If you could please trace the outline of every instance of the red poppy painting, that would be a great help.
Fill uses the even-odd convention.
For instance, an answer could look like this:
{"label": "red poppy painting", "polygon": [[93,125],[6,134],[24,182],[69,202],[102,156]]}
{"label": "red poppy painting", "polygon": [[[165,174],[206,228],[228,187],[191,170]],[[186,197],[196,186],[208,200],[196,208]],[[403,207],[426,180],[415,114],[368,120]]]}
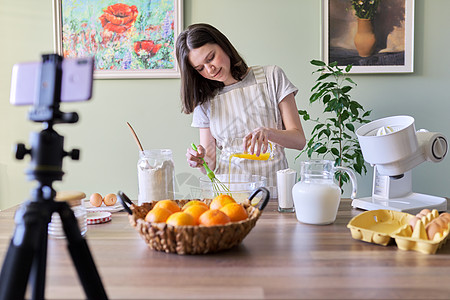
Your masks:
{"label": "red poppy painting", "polygon": [[96,0],[57,0],[55,6],[57,26],[55,37],[55,46],[59,53],[65,57],[95,57],[95,78],[150,78],[179,77],[179,71],[175,56],[175,39],[181,31],[182,0],[150,0],[144,1],[132,0],[114,1]]}

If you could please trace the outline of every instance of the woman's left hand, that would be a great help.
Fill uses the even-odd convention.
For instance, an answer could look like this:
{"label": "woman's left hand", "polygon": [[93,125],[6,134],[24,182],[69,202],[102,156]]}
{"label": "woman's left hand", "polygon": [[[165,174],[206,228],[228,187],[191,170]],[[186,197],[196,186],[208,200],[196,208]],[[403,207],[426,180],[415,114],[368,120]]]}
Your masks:
{"label": "woman's left hand", "polygon": [[255,154],[258,156],[262,153],[263,153],[267,152],[268,148],[270,129],[264,127],[260,127],[255,129],[244,137],[244,143],[246,146],[246,148],[250,154]]}

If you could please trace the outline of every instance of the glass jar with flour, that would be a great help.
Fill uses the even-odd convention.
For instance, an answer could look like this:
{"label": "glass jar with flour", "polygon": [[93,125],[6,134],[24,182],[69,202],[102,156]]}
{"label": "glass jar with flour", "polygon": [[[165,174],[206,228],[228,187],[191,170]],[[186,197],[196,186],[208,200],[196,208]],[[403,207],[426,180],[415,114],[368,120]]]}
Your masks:
{"label": "glass jar with flour", "polygon": [[174,165],[172,157],[172,150],[168,149],[154,149],[150,150],[139,151],[139,160],[137,165],[138,173],[138,204],[166,199],[174,199]]}

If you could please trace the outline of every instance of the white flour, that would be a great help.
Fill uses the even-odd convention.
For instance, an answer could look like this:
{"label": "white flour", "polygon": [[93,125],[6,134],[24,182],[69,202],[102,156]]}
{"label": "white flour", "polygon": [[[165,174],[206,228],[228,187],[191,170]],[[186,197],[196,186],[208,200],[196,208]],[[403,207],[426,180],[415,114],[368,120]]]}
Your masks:
{"label": "white flour", "polygon": [[138,164],[138,183],[139,187],[138,192],[138,204],[141,205],[142,203],[168,199],[174,199],[174,164],[172,160],[165,160],[158,165],[152,166],[151,163],[155,163],[155,161],[151,159],[141,158]]}

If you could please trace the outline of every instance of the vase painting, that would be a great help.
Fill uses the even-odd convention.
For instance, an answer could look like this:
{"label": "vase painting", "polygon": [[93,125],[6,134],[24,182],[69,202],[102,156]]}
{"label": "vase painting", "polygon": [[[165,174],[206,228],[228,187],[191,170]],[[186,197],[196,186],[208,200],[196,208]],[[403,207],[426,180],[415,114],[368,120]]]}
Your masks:
{"label": "vase painting", "polygon": [[374,53],[376,41],[376,38],[374,33],[372,21],[369,19],[358,19],[357,31],[354,38],[354,43],[360,57],[369,57]]}
{"label": "vase painting", "polygon": [[414,0],[390,0],[386,1],[376,0],[323,0],[323,33],[322,40],[323,60],[328,63],[335,62],[340,66],[354,65],[350,73],[376,73],[413,72],[414,10]]}

